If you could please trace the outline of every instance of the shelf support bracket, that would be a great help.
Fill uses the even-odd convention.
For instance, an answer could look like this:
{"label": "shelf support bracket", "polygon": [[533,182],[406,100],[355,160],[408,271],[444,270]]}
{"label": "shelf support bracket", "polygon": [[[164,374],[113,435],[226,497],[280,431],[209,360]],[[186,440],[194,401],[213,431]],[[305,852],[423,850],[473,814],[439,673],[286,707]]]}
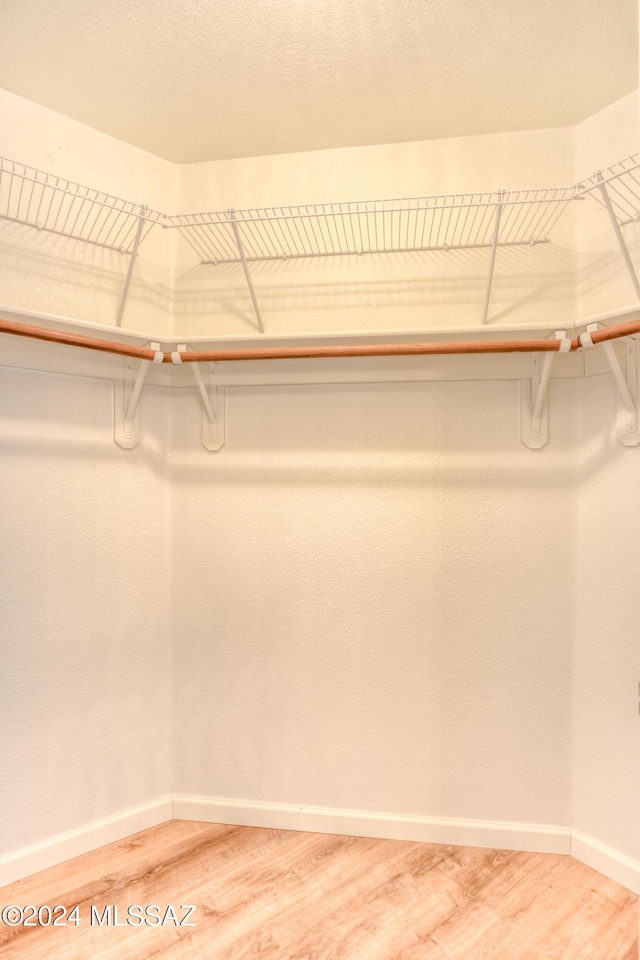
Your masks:
{"label": "shelf support bracket", "polygon": [[136,232],[131,253],[127,272],[118,310],[116,321],[116,326],[121,326],[132,277],[144,226],[147,209],[145,206],[141,206]]}
{"label": "shelf support bracket", "polygon": [[[226,387],[215,385],[213,375],[216,363],[207,364],[206,384],[199,363],[193,362],[188,364],[191,370],[202,404],[202,442],[205,448],[213,452],[218,450],[224,445],[226,438]],[[182,363],[178,356],[188,348],[185,342],[177,345],[177,351],[171,355],[175,363]]]}
{"label": "shelf support bracket", "polygon": [[[503,206],[502,198],[496,206],[493,237],[492,242],[488,277],[482,316],[481,324],[487,324],[491,293],[495,264],[501,217]],[[503,192],[501,192],[499,197],[503,198]]]}
{"label": "shelf support bracket", "polygon": [[[138,445],[140,438],[139,404],[142,390],[151,360],[141,360],[136,371],[135,362],[132,358],[125,358],[125,364],[124,377],[122,381],[115,384],[114,403],[114,441],[124,449],[131,449]],[[159,343],[153,342],[148,346],[156,352],[160,349]]]}
{"label": "shelf support bracket", "polygon": [[[531,449],[541,449],[548,441],[548,410],[546,401],[549,381],[556,352],[544,352],[544,359],[539,353],[531,354],[531,380],[521,380],[521,441]],[[555,338],[562,341],[566,341],[565,330],[556,330]]]}
{"label": "shelf support bracket", "polygon": [[609,194],[601,173],[598,173],[597,178],[599,182],[598,187],[602,197],[603,202],[608,214],[619,246],[626,265],[638,300],[640,300],[640,283],[635,269],[625,240],[620,226],[613,208]]}
{"label": "shelf support bracket", "polygon": [[[630,338],[623,340],[626,362],[626,373],[623,371],[613,344],[606,341],[602,344],[607,361],[616,385],[617,408],[616,413],[616,436],[620,443],[626,446],[637,446],[640,442],[640,432],[638,428],[638,403],[637,347],[635,339]],[[586,329],[590,333],[598,329],[598,324],[590,324]]]}
{"label": "shelf support bracket", "polygon": [[226,442],[226,387],[217,384],[215,378],[217,363],[208,363],[204,377],[198,364],[192,364],[194,377],[202,400],[202,443],[205,448],[212,452],[220,450]]}
{"label": "shelf support bracket", "polygon": [[232,208],[228,213],[230,222],[232,227],[248,286],[256,316],[258,323],[259,331],[264,334],[265,330],[260,310],[257,300],[244,249],[241,238],[235,212]]}

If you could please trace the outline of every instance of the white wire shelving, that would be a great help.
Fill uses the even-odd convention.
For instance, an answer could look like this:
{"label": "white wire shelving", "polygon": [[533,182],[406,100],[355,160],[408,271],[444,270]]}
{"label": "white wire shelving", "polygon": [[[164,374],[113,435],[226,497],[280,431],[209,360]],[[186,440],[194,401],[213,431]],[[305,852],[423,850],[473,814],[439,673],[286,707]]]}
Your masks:
{"label": "white wire shelving", "polygon": [[[242,263],[261,332],[264,327],[248,264],[266,261],[373,254],[416,253],[481,248],[491,249],[488,290],[491,284],[497,247],[547,242],[552,229],[566,207],[576,197],[573,188],[554,188],[312,204],[197,213],[168,217],[164,226],[177,229],[200,258],[202,264]],[[487,317],[489,301],[487,293],[483,310],[483,323]]]}
{"label": "white wire shelving", "polygon": [[640,155],[636,154],[617,162],[611,166],[598,171],[576,185],[576,196],[589,195],[606,210],[637,296],[640,300],[640,284],[622,229],[627,224],[640,221]]}
{"label": "white wire shelving", "polygon": [[[544,189],[313,204],[180,215],[167,218],[166,226],[177,228],[205,263],[236,263],[241,261],[238,246],[239,233],[247,262],[375,253],[420,252],[490,246],[497,231],[497,245],[518,245],[545,241],[565,207],[575,196],[572,188]],[[500,210],[500,224],[496,222]]]}
{"label": "white wire shelving", "polygon": [[116,323],[121,323],[139,245],[156,225],[177,230],[197,255],[202,265],[242,264],[261,333],[265,328],[251,274],[251,265],[262,262],[373,254],[423,253],[486,248],[489,253],[482,322],[487,322],[497,248],[548,243],[558,221],[570,203],[590,195],[607,210],[639,300],[640,286],[621,228],[640,219],[640,157],[634,154],[572,186],[560,187],[309,204],[168,215],[9,159],[0,159],[0,218],[122,253],[130,258]]}
{"label": "white wire shelving", "polygon": [[138,248],[153,226],[165,218],[162,213],[64,178],[7,158],[0,158],[0,218],[71,239],[128,255],[130,260],[116,322],[121,324]]}
{"label": "white wire shelving", "polygon": [[126,254],[131,254],[141,222],[140,243],[155,223],[162,221],[165,215],[148,208],[6,158],[0,158],[0,215],[4,219]]}
{"label": "white wire shelving", "polygon": [[608,210],[602,191],[605,190],[619,225],[624,226],[629,223],[640,221],[640,155],[635,154],[593,174],[576,185],[575,189],[578,196],[589,195]]}

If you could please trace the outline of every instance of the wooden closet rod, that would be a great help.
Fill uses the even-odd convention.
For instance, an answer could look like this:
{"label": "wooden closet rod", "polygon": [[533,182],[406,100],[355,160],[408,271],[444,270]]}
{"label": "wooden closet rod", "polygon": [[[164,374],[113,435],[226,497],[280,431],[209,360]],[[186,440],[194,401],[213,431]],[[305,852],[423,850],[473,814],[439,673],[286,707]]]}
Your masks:
{"label": "wooden closet rod", "polygon": [[[563,341],[556,339],[541,340],[444,342],[392,344],[258,348],[223,350],[184,351],[179,354],[183,363],[278,359],[429,355],[512,353],[533,352],[558,352]],[[155,360],[155,350],[66,332],[61,332],[8,320],[0,319],[0,333],[13,335],[85,348],[145,360]],[[593,345],[640,333],[640,319],[595,331],[590,334]],[[571,339],[571,352],[582,346],[579,336]],[[173,363],[172,352],[163,352],[162,363]]]}

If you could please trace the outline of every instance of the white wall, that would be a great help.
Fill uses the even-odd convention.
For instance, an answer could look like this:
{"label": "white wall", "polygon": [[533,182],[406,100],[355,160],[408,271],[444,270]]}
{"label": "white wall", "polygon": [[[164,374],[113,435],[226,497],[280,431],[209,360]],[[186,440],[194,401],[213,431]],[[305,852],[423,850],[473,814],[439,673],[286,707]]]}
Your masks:
{"label": "white wall", "polygon": [[[552,382],[552,444],[534,456],[514,442],[516,401],[506,384],[233,391],[231,441],[215,465],[174,449],[178,623],[188,625],[178,667],[176,788],[180,793],[459,817],[570,823],[635,858],[638,833],[634,794],[616,778],[616,805],[599,786],[599,770],[589,768],[585,717],[592,691],[589,667],[596,620],[565,600],[592,590],[583,570],[589,554],[576,555],[593,532],[588,483],[582,496],[583,442],[576,440],[575,405],[589,395],[591,379],[582,386]],[[479,188],[489,170],[500,170],[500,185],[517,186],[503,177],[532,163],[531,182],[540,183],[540,163],[571,164],[566,183],[637,149],[637,98],[634,94],[583,124],[566,140],[525,142],[516,138],[475,138],[465,143],[425,144],[198,165],[183,171],[183,188],[223,209],[240,193],[246,206],[351,195],[338,187],[343,172],[354,197],[390,193],[400,168],[409,193],[428,191],[426,170],[439,177],[437,190]],[[572,319],[578,302],[580,317],[632,301],[627,277],[610,229],[593,200],[584,200],[573,249],[549,251],[579,267],[580,300],[567,296],[553,316]],[[623,735],[617,745],[594,740],[614,771],[623,768],[636,747],[627,703],[616,712]],[[213,570],[221,592],[215,627],[199,616]],[[631,470],[635,451],[621,451],[611,438],[602,459],[625,457]],[[398,309],[383,325],[412,325]],[[593,442],[601,444],[609,429],[611,410]],[[620,828],[601,829],[613,808]],[[487,450],[498,456],[499,468],[487,467]],[[604,250],[607,270],[594,280]],[[629,697],[629,652],[623,679]],[[612,705],[595,694],[606,715]],[[613,641],[625,649],[625,631]],[[309,322],[293,310],[296,324]]]}
{"label": "white wall", "polygon": [[[2,853],[168,792],[440,816],[567,824],[637,858],[637,653],[634,522],[635,450],[622,449],[610,435],[614,393],[609,378],[551,382],[552,441],[537,455],[519,445],[516,383],[438,383],[413,386],[244,389],[230,392],[229,443],[220,456],[207,456],[199,447],[196,397],[153,390],[143,397],[143,445],[127,454],[111,444],[111,387],[104,382],[6,370],[2,374],[3,547],[0,556],[3,597],[2,729],[10,734],[1,793]],[[165,465],[167,422],[171,427],[171,467]]]}
{"label": "white wall", "polygon": [[573,662],[574,721],[571,753],[573,758],[572,823],[574,829],[592,836],[633,859],[640,861],[640,718],[638,714],[638,685],[640,681],[639,602],[637,576],[640,559],[640,512],[637,502],[638,459],[640,448],[623,448],[611,437],[615,406],[615,395],[611,376],[602,376],[577,384],[579,423],[576,452],[580,483],[577,504],[575,627]]}
{"label": "white wall", "polygon": [[[576,614],[573,661],[572,820],[573,829],[593,837],[636,860],[640,859],[640,749],[638,737],[638,683],[640,679],[640,653],[637,625],[640,614],[634,577],[640,530],[640,517],[634,503],[638,450],[622,448],[611,435],[615,414],[615,395],[611,376],[591,378],[575,386],[578,394],[579,429],[576,441],[578,476],[575,608]],[[583,317],[637,300],[605,210],[585,201],[578,212],[578,235],[580,252],[579,313]],[[584,170],[595,170],[639,150],[639,100],[634,93],[575,128],[576,165]],[[636,223],[622,228],[636,267],[640,274],[640,234]]]}
{"label": "white wall", "polygon": [[152,390],[143,397],[144,438],[137,450],[124,452],[113,444],[113,387],[112,382],[0,368],[0,476],[1,480],[0,613],[0,728],[3,734],[3,760],[0,793],[0,850],[3,854],[165,794],[170,791],[171,677],[169,667],[170,488],[167,482],[165,461],[169,399],[164,391]]}
{"label": "white wall", "polygon": [[554,440],[537,455],[518,443],[518,382],[236,389],[230,395],[230,438],[222,456],[205,458],[198,452],[194,401],[183,399],[175,422],[179,441],[173,449],[176,679],[175,784],[178,793],[434,816],[565,824],[569,817],[571,663],[575,553],[575,473],[571,439],[575,430],[571,382],[554,382]]}

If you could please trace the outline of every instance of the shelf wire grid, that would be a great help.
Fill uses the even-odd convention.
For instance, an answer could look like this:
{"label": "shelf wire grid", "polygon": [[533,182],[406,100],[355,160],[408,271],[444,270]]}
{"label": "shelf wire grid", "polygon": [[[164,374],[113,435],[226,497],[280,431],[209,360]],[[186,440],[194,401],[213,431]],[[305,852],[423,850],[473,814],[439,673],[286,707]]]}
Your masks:
{"label": "shelf wire grid", "polygon": [[634,154],[608,167],[598,171],[576,185],[576,192],[578,196],[590,195],[601,207],[606,208],[601,189],[605,186],[614,214],[620,227],[632,222],[640,221],[640,154]]}
{"label": "shelf wire grid", "polygon": [[246,262],[376,253],[415,252],[490,247],[494,244],[496,212],[500,211],[497,245],[504,246],[545,242],[565,208],[575,197],[574,187],[555,188],[363,201],[352,201],[187,214],[167,217],[163,226],[178,230],[204,263],[237,263],[243,259],[237,240],[237,229]]}
{"label": "shelf wire grid", "polygon": [[[164,219],[164,215],[148,208],[6,158],[0,158],[0,218],[130,255],[135,244],[142,241],[154,224]],[[144,222],[138,235],[141,218]]]}

